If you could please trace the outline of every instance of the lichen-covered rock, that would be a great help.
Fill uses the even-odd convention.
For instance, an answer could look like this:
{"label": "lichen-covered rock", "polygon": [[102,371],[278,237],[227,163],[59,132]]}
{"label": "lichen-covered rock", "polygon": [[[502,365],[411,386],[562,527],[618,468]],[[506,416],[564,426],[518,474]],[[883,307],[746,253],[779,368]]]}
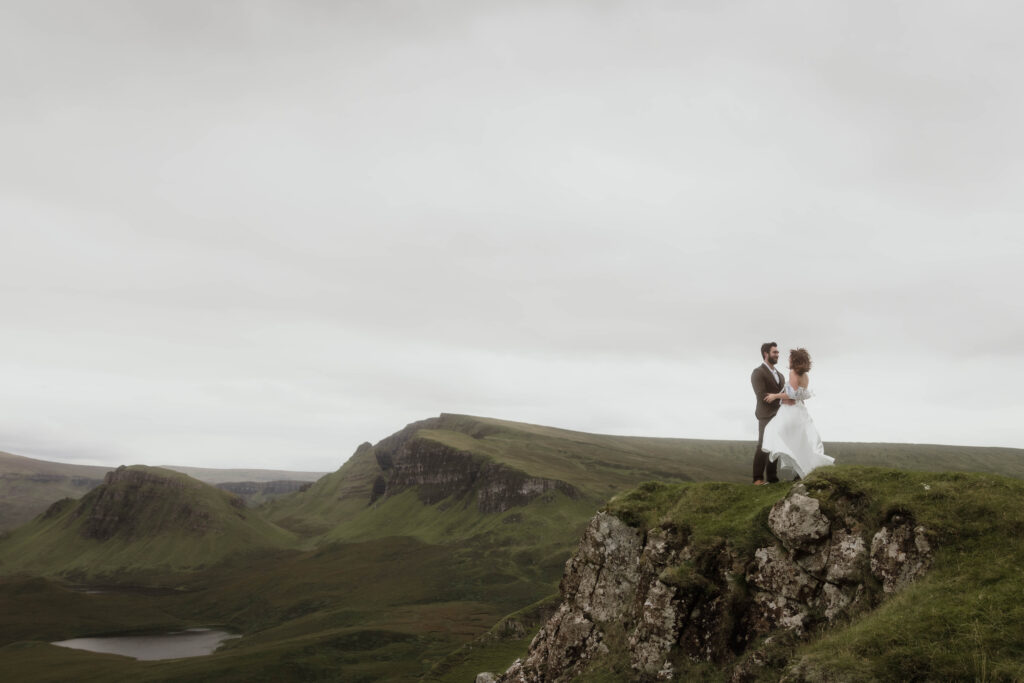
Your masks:
{"label": "lichen-covered rock", "polygon": [[494,673],[488,672],[481,672],[483,673],[478,673],[475,679],[475,683],[495,683],[496,677]]}
{"label": "lichen-covered rock", "polygon": [[874,536],[871,543],[870,564],[872,574],[882,582],[884,593],[892,593],[898,591],[923,574],[931,564],[933,552],[927,538],[927,533],[923,526],[915,526],[908,520],[895,516],[891,521],[892,525],[883,527]]}
{"label": "lichen-covered rock", "polygon": [[643,553],[642,534],[611,515],[600,513],[592,519],[585,532],[578,551],[567,563],[560,587],[563,598],[561,606],[539,631],[533,640],[526,658],[518,661],[497,680],[504,682],[531,683],[557,680],[561,677],[581,671],[593,658],[608,651],[603,643],[604,633],[595,623],[619,624],[631,613],[640,579],[640,564]]}
{"label": "lichen-covered rock", "polygon": [[673,600],[676,594],[676,589],[656,580],[649,589],[641,609],[637,625],[629,638],[631,654],[631,665],[634,670],[656,676],[667,672],[670,680],[672,667],[667,661],[668,654],[678,639],[679,615]]}
{"label": "lichen-covered rock", "polygon": [[[575,555],[567,563],[561,585],[562,605],[537,633],[526,656],[497,678],[498,683],[554,683],[577,679],[592,666],[603,666],[609,653],[630,664],[632,681],[648,682],[676,680],[679,663],[686,660],[734,665],[730,674],[733,681],[754,681],[765,666],[781,667],[801,639],[816,626],[831,624],[879,600],[877,583],[865,582],[869,569],[880,581],[886,594],[898,590],[922,574],[932,561],[926,531],[896,516],[874,535],[868,551],[866,521],[855,518],[850,505],[831,520],[817,500],[799,485],[769,510],[768,527],[779,541],[742,555],[724,539],[692,545],[687,533],[668,522],[645,533],[604,512],[591,519]],[[791,668],[791,674],[800,677],[799,668]]]}
{"label": "lichen-covered rock", "polygon": [[845,529],[839,529],[832,535],[826,570],[826,581],[833,583],[852,582],[860,580],[866,565],[868,555],[864,539],[858,534],[852,533]]}
{"label": "lichen-covered rock", "polygon": [[756,549],[754,556],[754,567],[747,577],[749,583],[766,592],[793,600],[806,602],[817,592],[820,582],[807,573],[776,546],[772,546]]}
{"label": "lichen-covered rock", "polygon": [[599,512],[591,521],[586,531],[578,553],[567,562],[561,588],[563,596],[598,620],[605,621],[624,614],[632,604],[640,577],[639,570],[642,536],[639,530],[632,528],[613,516]]}
{"label": "lichen-covered rock", "polygon": [[830,520],[820,511],[820,501],[805,494],[805,488],[796,485],[788,496],[774,505],[769,514],[769,528],[790,549],[809,545],[826,537],[830,528]]}
{"label": "lichen-covered rock", "polygon": [[595,632],[594,624],[578,609],[564,603],[540,630],[531,643],[528,656],[515,662],[498,680],[504,683],[540,683],[571,677],[583,669],[595,656],[607,651],[602,645],[600,631]]}
{"label": "lichen-covered rock", "polygon": [[809,619],[808,606],[820,589],[821,583],[805,571],[776,546],[756,549],[752,568],[747,575],[748,584],[754,586],[752,629],[757,633],[766,633],[781,628],[802,633]]}

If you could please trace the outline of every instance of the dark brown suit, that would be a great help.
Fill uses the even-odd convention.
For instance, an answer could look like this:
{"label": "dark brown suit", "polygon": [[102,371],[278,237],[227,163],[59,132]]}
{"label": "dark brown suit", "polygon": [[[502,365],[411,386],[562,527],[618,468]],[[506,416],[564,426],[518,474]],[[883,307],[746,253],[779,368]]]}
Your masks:
{"label": "dark brown suit", "polygon": [[777,381],[766,365],[762,363],[751,373],[751,383],[756,399],[755,415],[758,420],[758,439],[753,464],[753,480],[765,479],[770,482],[778,482],[777,469],[777,463],[769,461],[766,453],[762,450],[762,446],[765,427],[777,413],[781,404],[778,399],[769,403],[764,402],[764,395],[781,392],[786,380],[778,370],[779,380]]}

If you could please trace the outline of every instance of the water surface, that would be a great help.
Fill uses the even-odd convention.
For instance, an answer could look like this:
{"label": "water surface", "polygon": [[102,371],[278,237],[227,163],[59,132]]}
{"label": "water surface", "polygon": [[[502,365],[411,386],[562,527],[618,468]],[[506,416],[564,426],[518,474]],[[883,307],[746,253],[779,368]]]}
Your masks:
{"label": "water surface", "polygon": [[227,640],[238,636],[222,631],[207,629],[190,629],[190,630],[159,635],[78,638],[51,643],[58,646],[126,656],[141,660],[157,660],[201,656],[213,653],[220,644]]}

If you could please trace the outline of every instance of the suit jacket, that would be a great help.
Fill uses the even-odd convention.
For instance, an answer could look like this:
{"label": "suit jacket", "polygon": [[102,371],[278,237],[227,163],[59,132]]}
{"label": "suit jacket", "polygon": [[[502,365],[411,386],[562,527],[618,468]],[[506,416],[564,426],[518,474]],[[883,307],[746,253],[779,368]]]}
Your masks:
{"label": "suit jacket", "polygon": [[767,404],[764,400],[764,395],[771,393],[781,393],[787,380],[781,371],[776,370],[779,375],[779,382],[775,380],[772,373],[763,362],[751,373],[751,383],[756,399],[755,415],[759,420],[774,418],[782,402],[778,399]]}

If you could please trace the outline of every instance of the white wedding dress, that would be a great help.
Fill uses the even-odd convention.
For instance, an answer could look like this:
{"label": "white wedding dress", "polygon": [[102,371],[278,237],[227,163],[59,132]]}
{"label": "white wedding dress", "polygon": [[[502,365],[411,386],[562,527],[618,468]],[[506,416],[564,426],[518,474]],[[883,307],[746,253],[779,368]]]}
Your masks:
{"label": "white wedding dress", "polygon": [[818,467],[835,463],[833,458],[825,454],[823,444],[804,403],[806,399],[810,398],[814,395],[809,389],[801,387],[794,390],[787,381],[784,387],[787,395],[797,402],[792,405],[782,404],[777,414],[765,427],[762,450],[768,452],[770,461],[778,461],[780,467],[792,469],[802,478]]}

